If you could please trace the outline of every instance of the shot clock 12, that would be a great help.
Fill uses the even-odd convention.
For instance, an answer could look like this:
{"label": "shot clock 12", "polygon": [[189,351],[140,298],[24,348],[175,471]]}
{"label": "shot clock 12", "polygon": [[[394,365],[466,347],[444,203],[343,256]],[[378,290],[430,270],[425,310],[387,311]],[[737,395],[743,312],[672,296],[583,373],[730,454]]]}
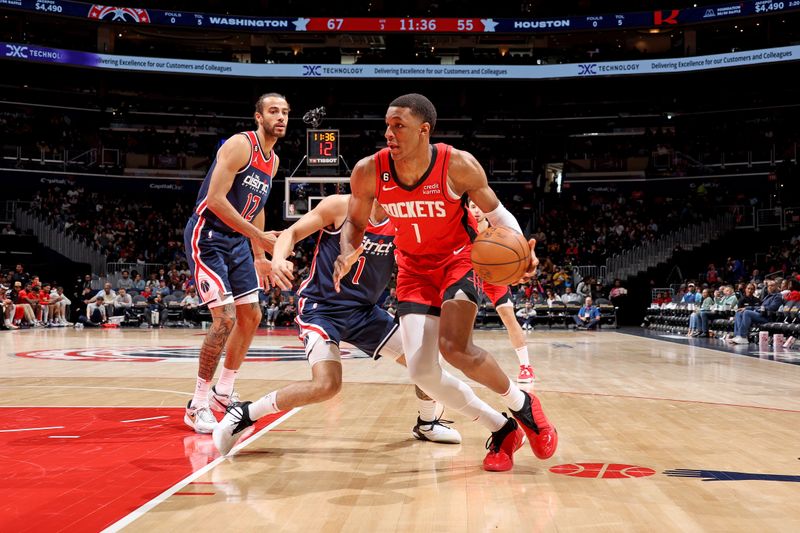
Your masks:
{"label": "shot clock 12", "polygon": [[309,129],[307,132],[307,162],[309,166],[337,166],[339,158],[339,130],[329,129]]}

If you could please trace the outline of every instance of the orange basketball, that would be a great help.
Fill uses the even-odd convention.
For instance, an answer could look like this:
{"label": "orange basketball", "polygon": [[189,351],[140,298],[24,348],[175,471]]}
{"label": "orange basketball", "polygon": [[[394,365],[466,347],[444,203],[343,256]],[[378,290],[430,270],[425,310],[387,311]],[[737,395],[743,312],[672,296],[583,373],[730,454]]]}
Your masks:
{"label": "orange basketball", "polygon": [[478,235],[473,244],[471,255],[471,259],[474,271],[483,281],[498,285],[507,285],[518,281],[527,270],[531,260],[531,256],[529,244],[522,234],[505,227],[490,227]]}

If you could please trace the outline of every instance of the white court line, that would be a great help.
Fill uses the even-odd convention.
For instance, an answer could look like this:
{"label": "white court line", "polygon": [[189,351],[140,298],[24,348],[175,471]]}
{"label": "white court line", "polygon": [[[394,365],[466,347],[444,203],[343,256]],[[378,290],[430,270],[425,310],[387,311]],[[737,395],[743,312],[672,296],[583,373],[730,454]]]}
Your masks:
{"label": "white court line", "polygon": [[127,423],[145,421],[167,418],[169,417],[166,415],[162,415],[164,416],[160,416],[145,418],[128,420],[124,420],[120,422],[122,423]]}
{"label": "white court line", "polygon": [[159,389],[125,387],[97,386],[47,385],[0,385],[0,389],[5,388],[45,388],[49,389],[56,388],[94,389],[115,390],[126,390],[152,392],[163,392],[183,395],[188,396],[192,396],[195,394],[179,391]]}
{"label": "white court line", "polygon": [[71,439],[76,439],[80,437],[78,436],[73,435],[71,436],[58,436],[52,435],[54,436],[49,436],[48,438]]}
{"label": "white court line", "polygon": [[42,427],[30,428],[8,429],[0,430],[0,433],[30,431],[40,430],[61,429],[65,426],[52,426],[50,427]]}
{"label": "white court line", "polygon": [[[149,511],[192,482],[208,472],[223,462],[227,457],[220,456],[209,464],[185,478],[160,494],[145,504],[105,529],[100,533],[108,533],[117,532],[126,527]],[[268,431],[275,427],[298,412],[302,408],[298,407],[288,412],[236,446],[231,450],[230,455],[235,454]]]}

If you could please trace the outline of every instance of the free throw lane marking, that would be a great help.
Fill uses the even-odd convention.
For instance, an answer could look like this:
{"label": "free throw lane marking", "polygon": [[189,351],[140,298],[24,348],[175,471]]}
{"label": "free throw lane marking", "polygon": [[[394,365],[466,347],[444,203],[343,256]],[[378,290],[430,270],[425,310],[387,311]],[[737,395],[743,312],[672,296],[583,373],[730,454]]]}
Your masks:
{"label": "free throw lane marking", "polygon": [[52,426],[50,427],[44,427],[28,428],[6,429],[0,430],[0,433],[12,432],[33,431],[42,430],[61,429],[65,426]]}
{"label": "free throw lane marking", "polygon": [[169,418],[167,417],[169,416],[165,415],[164,416],[160,416],[145,418],[126,420],[121,421],[121,423],[127,423],[145,421],[160,419]]}

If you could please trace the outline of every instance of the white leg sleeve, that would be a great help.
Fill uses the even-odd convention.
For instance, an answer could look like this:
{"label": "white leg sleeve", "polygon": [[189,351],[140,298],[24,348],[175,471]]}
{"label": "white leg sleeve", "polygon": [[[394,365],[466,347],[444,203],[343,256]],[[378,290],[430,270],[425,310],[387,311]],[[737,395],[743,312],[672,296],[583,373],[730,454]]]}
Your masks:
{"label": "white leg sleeve", "polygon": [[403,346],[410,377],[420,388],[432,398],[478,422],[491,431],[497,431],[504,425],[506,420],[502,415],[476,396],[473,390],[464,383],[443,370],[440,365],[438,348],[439,318],[426,315],[412,314],[401,317],[400,321]]}

